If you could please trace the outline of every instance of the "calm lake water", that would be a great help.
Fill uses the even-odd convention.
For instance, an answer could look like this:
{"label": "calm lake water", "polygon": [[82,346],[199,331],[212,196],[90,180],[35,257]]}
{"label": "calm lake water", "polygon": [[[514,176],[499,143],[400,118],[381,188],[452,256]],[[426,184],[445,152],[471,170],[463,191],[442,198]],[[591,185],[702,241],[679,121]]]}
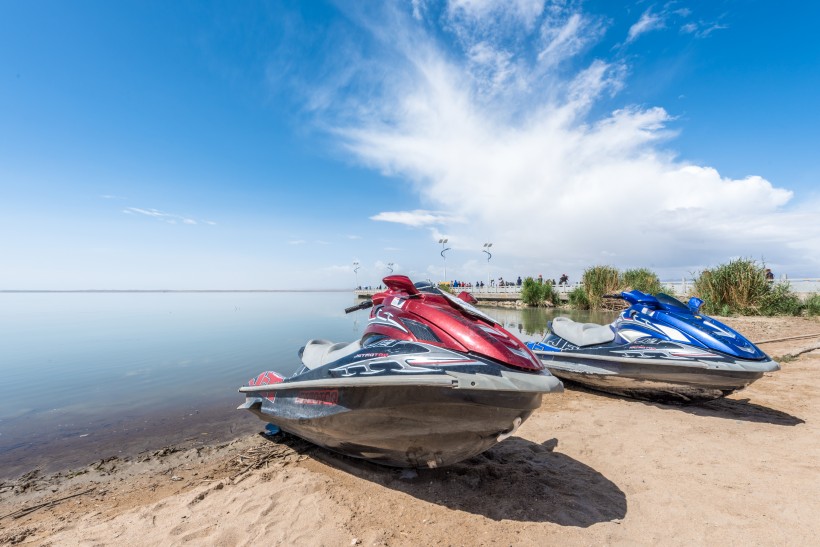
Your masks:
{"label": "calm lake water", "polygon": [[[262,422],[246,412],[234,410],[245,399],[236,390],[264,369],[291,375],[299,366],[298,351],[310,337],[346,342],[359,337],[367,321],[367,310],[345,315],[343,309],[355,302],[351,292],[283,292],[273,293],[0,293],[0,478],[9,478],[38,467],[45,471],[75,467],[115,455],[129,455],[182,442],[194,444],[225,440],[263,428]],[[523,340],[539,339],[553,313],[535,309],[484,308],[486,312]],[[575,320],[611,321],[612,314],[596,317],[575,313]]]}

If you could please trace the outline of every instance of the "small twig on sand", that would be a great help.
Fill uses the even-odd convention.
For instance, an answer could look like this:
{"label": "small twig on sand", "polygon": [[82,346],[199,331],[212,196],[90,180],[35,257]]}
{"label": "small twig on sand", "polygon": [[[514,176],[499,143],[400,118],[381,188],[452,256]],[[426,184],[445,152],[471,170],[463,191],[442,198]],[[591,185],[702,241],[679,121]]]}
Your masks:
{"label": "small twig on sand", "polygon": [[53,500],[26,508],[20,509],[2,516],[1,519],[11,516],[13,519],[17,519],[27,515],[39,509],[46,507],[50,507],[60,502],[92,492],[95,488],[95,486],[85,491]]}
{"label": "small twig on sand", "polygon": [[238,473],[232,476],[231,478],[232,482],[234,480],[241,475],[242,475],[248,472],[254,467],[255,463],[249,465],[248,466]]}
{"label": "small twig on sand", "polygon": [[787,337],[772,339],[765,340],[754,342],[756,345],[762,344],[778,342],[807,338],[820,337],[820,333],[815,333],[811,334],[807,334]]}

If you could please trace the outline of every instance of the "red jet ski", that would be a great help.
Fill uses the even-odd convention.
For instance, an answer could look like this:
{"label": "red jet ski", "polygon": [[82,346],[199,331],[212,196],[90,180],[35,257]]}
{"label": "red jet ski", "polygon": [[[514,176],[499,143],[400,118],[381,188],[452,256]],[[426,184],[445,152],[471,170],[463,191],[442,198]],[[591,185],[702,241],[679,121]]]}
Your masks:
{"label": "red jet ski", "polygon": [[407,276],[393,275],[383,279],[387,289],[345,312],[372,307],[368,324],[360,340],[338,344],[324,340],[310,340],[299,352],[304,367],[287,379],[274,372],[263,372],[240,389],[247,399],[239,408],[249,410],[263,420],[318,445],[346,455],[396,467],[438,467],[452,464],[484,451],[509,436],[540,406],[542,394],[563,391],[563,384],[546,370],[538,358],[522,343],[492,319],[474,307],[475,299],[464,291],[457,298],[427,282],[414,284]]}

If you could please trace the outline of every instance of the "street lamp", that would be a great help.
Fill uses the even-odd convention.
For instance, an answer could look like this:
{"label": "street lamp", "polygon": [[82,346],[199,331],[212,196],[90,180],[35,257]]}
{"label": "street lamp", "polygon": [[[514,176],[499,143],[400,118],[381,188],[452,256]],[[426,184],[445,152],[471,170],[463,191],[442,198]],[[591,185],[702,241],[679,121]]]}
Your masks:
{"label": "street lamp", "polygon": [[483,252],[487,254],[488,270],[488,287],[489,289],[490,281],[490,268],[489,264],[490,260],[492,257],[492,255],[488,249],[494,244],[487,242],[489,243],[484,243],[483,248],[484,246]]}
{"label": "street lamp", "polygon": [[391,276],[394,270],[393,269],[394,264],[395,263],[391,262],[387,264],[387,268],[389,269]]}
{"label": "street lamp", "polygon": [[357,273],[360,268],[360,264],[357,260],[353,262],[354,269],[354,273],[356,276],[356,284],[357,290],[359,287],[358,281],[358,277]]}
{"label": "street lamp", "polygon": [[440,239],[438,243],[442,244],[442,248],[441,255],[444,260],[444,282],[448,281],[447,280],[446,269],[446,257],[444,253],[449,250],[451,249],[449,248],[444,248],[446,243],[448,242],[448,239],[444,238],[446,239]]}

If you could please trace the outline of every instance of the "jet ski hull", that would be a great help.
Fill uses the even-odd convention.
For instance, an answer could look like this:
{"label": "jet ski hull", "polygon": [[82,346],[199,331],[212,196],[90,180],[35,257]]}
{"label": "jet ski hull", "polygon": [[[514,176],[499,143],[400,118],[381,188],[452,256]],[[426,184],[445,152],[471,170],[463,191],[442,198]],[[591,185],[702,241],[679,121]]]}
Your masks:
{"label": "jet ski hull", "polygon": [[[396,467],[438,467],[452,464],[482,452],[508,436],[539,407],[543,393],[562,390],[561,382],[546,373],[537,375],[504,372],[503,376],[461,373],[375,378],[354,382],[347,378],[323,382],[287,381],[269,386],[246,387],[246,402],[241,407],[288,432],[323,447],[346,455]],[[520,379],[526,384],[510,390],[510,385]],[[507,390],[498,390],[502,383],[507,383]]]}
{"label": "jet ski hull", "polygon": [[304,403],[306,394],[298,389],[277,393],[275,405],[266,401],[252,405],[249,409],[262,419],[322,447],[350,456],[369,460],[380,464],[399,467],[436,467],[449,465],[483,452],[511,433],[541,404],[541,393],[520,393],[456,392],[450,387],[418,386],[379,388],[372,387],[316,390],[322,400],[332,399],[333,403]]}
{"label": "jet ski hull", "polygon": [[720,398],[745,388],[768,372],[778,370],[779,366],[771,360],[746,362],[717,356],[710,361],[704,358],[694,359],[637,358],[624,357],[625,348],[617,348],[615,352],[602,351],[597,353],[571,352],[536,352],[547,369],[556,377],[594,390],[651,401],[685,403],[706,401]]}
{"label": "jet ski hull", "polygon": [[[334,451],[386,465],[402,467],[437,467],[452,464],[481,452],[507,437],[540,406],[542,394],[564,390],[560,380],[545,371],[527,372],[513,370],[494,361],[474,355],[467,355],[429,344],[384,339],[328,363],[305,370],[287,379],[270,372],[263,373],[241,389],[247,400],[240,407],[292,434]],[[315,366],[314,360],[308,356],[302,359]]]}
{"label": "jet ski hull", "polygon": [[702,301],[694,296],[686,305],[671,296],[661,293],[653,296],[633,289],[611,297],[621,298],[631,304],[611,325],[576,322],[567,317],[557,317],[549,324],[550,330],[541,342],[527,344],[550,372],[559,378],[578,383],[592,389],[636,398],[668,402],[698,402],[719,398],[744,388],[767,373],[779,370],[779,365],[743,336],[726,325],[699,312]]}

